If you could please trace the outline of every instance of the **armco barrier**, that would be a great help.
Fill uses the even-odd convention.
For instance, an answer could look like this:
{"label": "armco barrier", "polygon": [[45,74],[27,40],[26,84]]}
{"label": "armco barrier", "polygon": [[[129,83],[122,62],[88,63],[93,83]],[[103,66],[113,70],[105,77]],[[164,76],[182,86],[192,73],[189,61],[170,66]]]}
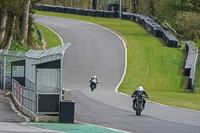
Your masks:
{"label": "armco barrier", "polygon": [[36,104],[35,91],[32,89],[28,89],[23,86],[20,85],[17,81],[13,79],[12,82],[12,90],[13,94],[18,102],[22,105],[35,113],[36,111],[36,107],[35,104],[36,106],[35,102]]}
{"label": "armco barrier", "polygon": [[192,41],[186,41],[185,46],[185,50],[187,53],[187,57],[185,63],[184,71],[184,75],[189,77],[188,85],[187,87],[189,90],[190,88],[193,93],[194,89],[195,77],[197,62],[198,58],[198,48],[196,47],[194,42]]}
{"label": "armco barrier", "polygon": [[39,28],[34,24],[34,25],[37,30],[37,32],[39,36],[41,41],[43,41],[43,35]]}
{"label": "armco barrier", "polygon": [[[122,19],[127,20],[129,20],[138,23],[143,26],[146,30],[156,37],[157,37],[161,38],[168,47],[180,47],[178,40],[167,28],[160,24],[154,19],[144,15],[126,12],[122,12]],[[106,11],[92,10],[76,8],[66,7],[64,9],[65,14],[66,13],[70,13],[80,15],[84,15],[100,17],[113,18],[117,17],[117,15],[112,11]],[[190,89],[194,88],[194,84],[195,76],[194,77],[196,70],[196,65],[192,65],[194,66],[190,68],[186,60],[185,74],[185,75],[190,76],[191,81],[189,81],[188,86],[189,90]],[[63,10],[63,8],[58,6],[54,6],[38,4],[36,7],[37,10],[47,11],[51,11],[62,12]],[[198,57],[198,51],[196,55],[195,53],[195,56],[191,56],[189,53],[187,59],[194,60],[196,61]],[[187,73],[189,73],[186,71],[190,71],[189,74],[186,74]]]}

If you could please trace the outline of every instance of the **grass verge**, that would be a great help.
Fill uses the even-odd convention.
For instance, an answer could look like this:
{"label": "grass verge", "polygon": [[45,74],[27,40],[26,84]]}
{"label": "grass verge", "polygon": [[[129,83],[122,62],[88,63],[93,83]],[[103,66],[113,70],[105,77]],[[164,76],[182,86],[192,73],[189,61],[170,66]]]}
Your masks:
{"label": "grass verge", "polygon": [[63,44],[62,43],[60,39],[53,31],[46,27],[37,23],[35,23],[42,33],[43,36],[47,43],[49,49],[50,48]]}
{"label": "grass verge", "polygon": [[[32,46],[27,46],[29,45],[25,46],[23,45],[18,41],[14,40],[13,39],[12,44],[9,50],[12,51],[21,51],[26,52],[30,50],[31,49],[35,49],[39,50],[43,48],[42,43],[39,39],[39,36],[38,36],[36,28],[33,25],[32,28],[33,36],[30,41]],[[42,33],[43,36],[47,43],[48,47],[49,48],[57,46],[62,44],[62,43],[59,37],[52,31],[48,28],[44,26],[37,23],[35,23]]]}
{"label": "grass verge", "polygon": [[168,105],[185,108],[196,110],[200,110],[200,105],[199,107],[200,99],[200,94],[187,94],[183,87],[186,78],[181,74],[181,68],[184,62],[184,53],[180,49],[176,48],[171,48],[164,46],[158,38],[154,37],[147,32],[139,25],[130,21],[108,18],[93,17],[68,14],[49,12],[37,11],[36,14],[51,16],[66,18],[85,21],[97,24],[108,28],[120,33],[125,40],[127,47],[127,72],[125,77],[122,83],[119,88],[119,91],[130,95],[138,86],[142,85],[149,94],[150,96],[149,100]]}

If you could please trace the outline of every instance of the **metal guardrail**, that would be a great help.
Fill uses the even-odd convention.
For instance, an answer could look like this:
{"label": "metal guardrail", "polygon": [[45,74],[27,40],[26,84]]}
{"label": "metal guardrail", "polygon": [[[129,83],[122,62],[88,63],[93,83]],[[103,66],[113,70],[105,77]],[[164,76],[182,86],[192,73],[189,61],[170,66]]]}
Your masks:
{"label": "metal guardrail", "polygon": [[36,113],[36,93],[34,89],[32,88],[27,88],[23,86],[22,86],[14,79],[12,79],[12,91],[14,96],[18,101],[19,103],[33,112]]}
{"label": "metal guardrail", "polygon": [[186,41],[185,44],[185,50],[187,54],[187,58],[185,62],[185,66],[184,68],[185,70],[184,75],[189,77],[188,87],[186,87],[192,91],[190,92],[194,92],[195,84],[195,79],[196,69],[198,57],[198,53],[199,53],[198,49],[193,41]]}
{"label": "metal guardrail", "polygon": [[[39,92],[39,90],[36,91],[34,88],[27,88],[21,85],[14,79],[12,79],[12,91],[14,96],[20,104],[30,110],[36,114],[59,114],[59,109],[58,105],[59,101],[59,93],[51,93]],[[33,87],[36,85],[32,85]],[[44,88],[48,88],[47,86]],[[26,81],[28,81],[27,78]],[[57,104],[54,103],[57,102]]]}
{"label": "metal guardrail", "polygon": [[37,25],[34,24],[35,27],[40,38],[40,41],[44,40],[43,39],[43,35],[39,28],[38,29]]}
{"label": "metal guardrail", "polygon": [[199,56],[198,53],[199,53],[197,48],[197,53],[195,59],[194,66],[193,64],[193,68],[192,71],[193,69],[192,75],[193,73],[192,78],[191,91],[193,93],[194,93],[195,85],[195,80],[196,70],[198,57]]}

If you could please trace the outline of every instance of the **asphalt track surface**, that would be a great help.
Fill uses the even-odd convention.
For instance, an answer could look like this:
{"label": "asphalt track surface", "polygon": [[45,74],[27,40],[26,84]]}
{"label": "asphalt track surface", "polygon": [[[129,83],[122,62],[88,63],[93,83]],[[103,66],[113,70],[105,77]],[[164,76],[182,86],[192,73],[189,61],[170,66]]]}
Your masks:
{"label": "asphalt track surface", "polygon": [[[130,132],[139,133],[200,133],[200,112],[198,111],[187,110],[163,105],[147,101],[146,107],[141,116],[137,117],[132,109],[132,100],[129,96],[114,92],[119,83],[124,73],[125,61],[126,54],[124,45],[122,41],[119,37],[108,30],[99,26],[85,22],[61,18],[37,15],[35,21],[39,23],[47,26],[60,35],[64,43],[71,42],[72,44],[66,51],[64,59],[63,74],[63,87],[73,91],[73,98],[75,102],[75,118],[77,121],[94,124]],[[92,93],[89,88],[89,78],[96,74],[100,81],[96,90],[95,89]]]}

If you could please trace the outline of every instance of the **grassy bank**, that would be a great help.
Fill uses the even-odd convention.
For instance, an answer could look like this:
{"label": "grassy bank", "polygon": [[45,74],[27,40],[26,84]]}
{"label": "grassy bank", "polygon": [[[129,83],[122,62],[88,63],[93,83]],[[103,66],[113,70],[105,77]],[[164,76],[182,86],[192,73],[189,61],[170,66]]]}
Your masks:
{"label": "grassy bank", "polygon": [[54,47],[62,44],[60,39],[53,31],[46,27],[37,23],[35,23],[42,33],[43,36],[46,42],[47,42],[48,48]]}
{"label": "grassy bank", "polygon": [[198,58],[197,66],[196,73],[195,86],[195,91],[196,93],[200,93],[200,58]]}
{"label": "grassy bank", "polygon": [[[33,36],[30,41],[31,41],[32,45],[31,43],[32,46],[25,45],[27,46],[22,45],[19,41],[14,40],[13,39],[12,44],[9,50],[12,51],[21,51],[26,52],[30,50],[31,49],[36,49],[38,50],[43,49],[42,43],[40,39],[38,38],[40,38],[34,25],[32,27],[33,31],[32,31]],[[48,28],[42,25],[35,23],[42,33],[45,40],[46,40],[48,47],[49,48],[54,47],[60,45],[61,45],[61,41],[59,37],[52,31]]]}
{"label": "grassy bank", "polygon": [[150,96],[149,100],[169,105],[186,108],[197,110],[200,110],[199,101],[200,103],[200,94],[189,94],[185,92],[184,87],[185,77],[182,76],[181,72],[181,68],[183,64],[184,56],[183,52],[177,48],[170,48],[165,46],[159,39],[154,37],[145,31],[142,27],[135,23],[129,21],[117,19],[93,17],[67,14],[48,12],[36,11],[37,14],[52,16],[80,20],[90,22],[106,27],[113,30],[120,34],[125,41],[127,46],[127,72],[125,78],[120,86],[119,91],[127,94],[131,94],[138,86],[142,85],[149,94]]}

